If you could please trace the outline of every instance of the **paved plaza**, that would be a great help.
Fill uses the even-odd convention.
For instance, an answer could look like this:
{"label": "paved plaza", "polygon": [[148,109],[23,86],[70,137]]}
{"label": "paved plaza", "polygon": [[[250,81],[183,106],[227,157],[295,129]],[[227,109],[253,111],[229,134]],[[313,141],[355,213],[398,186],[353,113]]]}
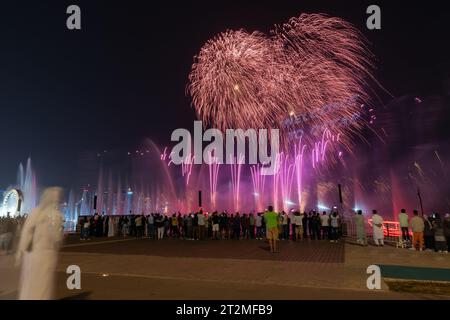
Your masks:
{"label": "paved plaza", "polygon": [[[361,247],[348,242],[334,243],[306,240],[300,242],[280,241],[280,253],[270,254],[266,241],[250,240],[241,241],[223,240],[194,241],[171,239],[159,241],[147,239],[93,239],[89,241],[80,241],[74,235],[66,240],[66,244],[61,252],[58,266],[57,299],[448,299],[448,296],[416,293],[391,292],[383,281],[381,290],[368,290],[366,286],[366,269],[370,264],[398,265],[441,268],[450,268],[450,255],[427,252],[413,252],[388,246],[381,248],[371,246]],[[12,256],[0,256],[1,274],[5,277],[0,294],[1,299],[14,299],[17,292],[18,271],[12,267]],[[67,275],[64,270],[70,265],[78,265],[81,269],[81,290],[68,290],[66,286]]]}

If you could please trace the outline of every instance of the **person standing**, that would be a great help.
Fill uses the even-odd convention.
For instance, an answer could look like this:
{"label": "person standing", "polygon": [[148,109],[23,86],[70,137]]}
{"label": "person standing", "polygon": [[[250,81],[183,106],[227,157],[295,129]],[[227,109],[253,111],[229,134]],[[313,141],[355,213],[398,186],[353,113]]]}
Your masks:
{"label": "person standing", "polygon": [[178,219],[175,213],[174,213],[170,219],[171,237],[174,238],[179,236],[178,233]]}
{"label": "person standing", "polygon": [[340,218],[337,212],[335,211],[331,214],[330,218],[331,238],[330,242],[337,242],[339,237]]}
{"label": "person standing", "polygon": [[233,239],[240,240],[241,232],[241,219],[239,213],[240,212],[237,212],[233,220]]}
{"label": "person standing", "polygon": [[450,252],[450,214],[447,213],[443,221],[444,236],[446,237],[447,247],[447,251]]}
{"label": "person standing", "polygon": [[297,232],[296,219],[296,212],[293,210],[290,211],[288,218],[288,228],[290,228],[288,231],[289,235],[288,239],[291,239],[292,241],[296,241]]}
{"label": "person standing", "polygon": [[409,219],[408,214],[407,214],[405,209],[401,209],[401,211],[398,216],[399,224],[402,234],[402,240],[405,241],[410,241],[409,230]]}
{"label": "person standing", "polygon": [[26,220],[21,233],[21,237],[16,256],[16,265],[21,265],[21,273],[19,295],[19,300],[48,300],[54,297],[54,289],[56,269],[58,257],[58,252],[63,239],[63,216],[59,209],[62,193],[62,188],[53,187],[45,190],[38,206],[32,212]]}
{"label": "person standing", "polygon": [[261,240],[263,238],[262,235],[262,217],[260,212],[258,212],[255,218],[256,232],[256,238],[257,240]]}
{"label": "person standing", "polygon": [[107,237],[114,237],[116,233],[115,231],[116,223],[116,217],[111,217],[113,216],[109,217],[108,218],[108,229]]}
{"label": "person standing", "polygon": [[150,239],[154,239],[154,218],[153,214],[150,214],[147,218],[147,235]]}
{"label": "person standing", "polygon": [[288,214],[283,211],[282,214],[281,224],[282,230],[282,239],[285,240],[289,240],[289,226],[288,222],[289,218],[288,219]]}
{"label": "person standing", "polygon": [[241,219],[242,235],[242,239],[247,239],[248,237],[248,229],[247,216],[244,212],[244,214],[242,214]]}
{"label": "person standing", "polygon": [[323,211],[322,216],[320,216],[321,224],[321,229],[322,239],[329,239],[329,230],[330,218],[327,214],[326,211]]}
{"label": "person standing", "polygon": [[103,225],[104,217],[99,215],[98,216],[96,227],[96,237],[102,237],[103,235]]}
{"label": "person standing", "polygon": [[[413,234],[413,238],[412,245],[411,249],[414,250],[419,249],[417,250],[422,251],[424,247],[424,234],[425,224],[423,219],[418,215],[418,211],[414,209],[413,213],[413,217],[411,219],[410,223]],[[402,230],[403,232],[403,227]],[[402,236],[403,238],[403,233]]]}
{"label": "person standing", "polygon": [[361,210],[358,210],[355,216],[354,217],[353,216],[356,229],[357,238],[357,242],[362,245],[367,245],[367,242],[365,228],[365,224],[364,217]]}
{"label": "person standing", "polygon": [[104,226],[103,235],[106,237],[108,237],[109,230],[110,218],[109,216],[105,216],[104,221]]}
{"label": "person standing", "polygon": [[164,219],[162,215],[160,214],[159,213],[155,220],[155,225],[157,229],[157,238],[158,240],[162,240],[164,238],[165,228],[164,223]]}
{"label": "person standing", "polygon": [[92,217],[90,217],[90,231],[89,231],[91,236],[96,236],[96,232],[97,228],[96,226],[98,217],[98,214],[96,214]]}
{"label": "person standing", "polygon": [[304,211],[302,220],[303,232],[303,236],[304,238],[308,237],[307,231],[308,229],[307,223],[308,224],[307,212],[305,212]]}
{"label": "person standing", "polygon": [[271,253],[273,253],[277,252],[277,245],[276,241],[278,240],[278,215],[273,211],[273,207],[269,205],[268,210],[264,215],[264,219],[266,224],[267,233],[266,236],[269,241],[269,242]]}
{"label": "person standing", "polygon": [[195,213],[192,220],[193,230],[193,240],[199,240],[199,234],[198,217],[198,213]]}
{"label": "person standing", "polygon": [[125,216],[123,220],[123,224],[122,229],[123,237],[125,237],[129,235],[130,226],[129,228],[130,223],[129,219]]}
{"label": "person standing", "polygon": [[142,229],[142,237],[147,237],[147,218],[144,213],[143,211],[141,215]]}
{"label": "person standing", "polygon": [[166,213],[164,216],[163,222],[164,220],[164,236],[165,238],[169,238],[171,222],[171,218]]}
{"label": "person standing", "polygon": [[372,220],[373,226],[373,238],[376,246],[384,246],[384,234],[383,225],[384,221],[382,217],[377,212],[377,210],[373,210]]}
{"label": "person standing", "polygon": [[186,229],[187,227],[186,233],[186,237],[191,240],[193,240],[193,221],[192,214],[188,214],[186,220]]}
{"label": "person standing", "polygon": [[211,216],[207,214],[205,216],[205,237],[206,239],[210,239],[212,236],[212,227]]}
{"label": "person standing", "polygon": [[84,217],[83,227],[82,232],[82,240],[91,240],[89,239],[90,229],[90,223],[87,217]]}
{"label": "person standing", "polygon": [[264,220],[264,215],[267,211],[266,209],[262,215],[263,219],[262,220],[262,229],[261,229],[262,231],[263,239],[266,239],[267,230],[266,225],[265,218]]}
{"label": "person standing", "polygon": [[[136,236],[137,232],[135,231],[137,230],[136,227],[136,219],[135,215],[131,215],[130,219],[130,228],[129,232],[130,236]],[[130,213],[131,214],[131,210]]]}
{"label": "person standing", "polygon": [[123,218],[124,217],[120,216],[118,222],[118,235],[121,236],[122,234]]}
{"label": "person standing", "polygon": [[295,227],[295,238],[293,235],[293,239],[302,240],[303,240],[303,224],[302,226],[303,220],[303,215],[300,214],[300,212],[295,212],[293,224]]}
{"label": "person standing", "polygon": [[188,214],[184,214],[181,219],[182,227],[182,238],[184,239],[188,239],[188,235],[187,237],[188,231],[188,226],[187,228],[188,220]]}
{"label": "person standing", "polygon": [[314,239],[320,240],[321,239],[320,235],[321,235],[320,229],[321,231],[321,220],[320,216],[318,212],[314,212],[314,214],[312,220],[312,225],[313,235]]}
{"label": "person standing", "polygon": [[205,238],[205,227],[206,223],[205,221],[205,217],[202,210],[201,209],[198,213],[197,217],[198,221],[199,234],[199,238],[200,240],[204,240]]}
{"label": "person standing", "polygon": [[439,252],[440,253],[445,252],[443,253],[448,253],[447,248],[447,244],[446,239],[444,233],[443,224],[439,214],[435,212],[434,217],[433,225],[434,233],[435,247],[435,251]]}
{"label": "person standing", "polygon": [[219,220],[220,220],[217,212],[214,212],[212,216],[212,239],[215,240],[219,240],[219,229],[220,231],[219,224]]}
{"label": "person standing", "polygon": [[142,218],[139,214],[135,219],[136,233],[136,238],[138,238],[142,237],[143,230],[142,227]]}
{"label": "person standing", "polygon": [[126,217],[125,216],[121,216],[119,222],[119,228],[120,232],[119,232],[124,238],[126,237],[127,225]]}
{"label": "person standing", "polygon": [[222,212],[222,213],[219,220],[219,226],[221,238],[222,240],[228,238],[228,217],[226,213],[227,212]]}
{"label": "person standing", "polygon": [[79,222],[80,228],[80,240],[87,240],[85,239],[85,235],[84,224],[86,223],[87,219],[86,217],[80,217],[79,220],[80,224]]}
{"label": "person standing", "polygon": [[231,214],[228,220],[228,224],[229,234],[228,238],[231,239],[233,239],[234,235],[234,214]]}
{"label": "person standing", "polygon": [[180,212],[178,212],[178,217],[177,215],[178,223],[178,234],[180,238],[183,238],[184,236],[185,230],[185,226],[184,221],[185,221]]}
{"label": "person standing", "polygon": [[249,229],[250,239],[255,239],[255,219],[253,213],[250,213],[249,216]]}
{"label": "person standing", "polygon": [[435,245],[434,236],[433,222],[432,218],[431,218],[424,214],[423,217],[425,226],[424,231],[424,239],[425,249],[430,251],[434,249]]}
{"label": "person standing", "polygon": [[307,220],[308,232],[310,239],[315,239],[314,237],[314,233],[313,228],[314,230],[314,225],[313,221],[314,219],[313,217],[315,213],[313,210],[309,212]]}

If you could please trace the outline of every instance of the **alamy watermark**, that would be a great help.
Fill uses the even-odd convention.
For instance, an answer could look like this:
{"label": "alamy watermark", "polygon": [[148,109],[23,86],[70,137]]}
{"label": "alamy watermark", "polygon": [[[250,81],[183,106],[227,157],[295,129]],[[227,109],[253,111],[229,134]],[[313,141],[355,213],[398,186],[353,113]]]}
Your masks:
{"label": "alamy watermark", "polygon": [[[194,121],[194,138],[187,129],[181,128],[174,130],[171,136],[171,141],[178,142],[172,149],[170,156],[172,162],[176,165],[191,163],[198,164],[258,164],[262,164],[261,175],[272,175],[276,174],[279,168],[277,161],[277,157],[279,154],[280,138],[279,129],[229,129],[225,130],[225,138],[222,131],[218,129],[208,129],[203,132],[202,121]],[[203,142],[210,142],[204,149]],[[248,155],[246,158],[246,146],[248,143]]]}
{"label": "alamy watermark", "polygon": [[69,5],[66,10],[66,14],[71,14],[67,17],[66,22],[66,27],[70,30],[80,30],[81,28],[81,10],[79,6],[77,5]]}
{"label": "alamy watermark", "polygon": [[79,266],[77,265],[71,265],[67,267],[66,272],[69,276],[66,281],[66,285],[69,290],[75,290],[73,289],[80,290],[81,288],[81,270]]}
{"label": "alamy watermark", "polygon": [[366,281],[366,285],[369,290],[380,290],[381,288],[381,271],[379,266],[375,265],[371,265],[367,267],[366,273],[370,275],[367,279]]}
{"label": "alamy watermark", "polygon": [[381,10],[379,6],[377,5],[371,5],[367,7],[366,13],[371,15],[367,18],[366,23],[366,27],[370,30],[380,30],[381,28]]}

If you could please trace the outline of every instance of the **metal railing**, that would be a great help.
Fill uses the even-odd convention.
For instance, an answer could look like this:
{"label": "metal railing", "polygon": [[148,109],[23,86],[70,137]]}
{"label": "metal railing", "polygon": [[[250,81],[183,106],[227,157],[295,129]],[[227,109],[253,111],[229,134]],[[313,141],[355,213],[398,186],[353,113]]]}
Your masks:
{"label": "metal railing", "polygon": [[[389,244],[398,245],[401,241],[401,237],[402,233],[399,224],[399,222],[395,221],[390,221],[388,220],[383,223],[384,242]],[[353,238],[356,238],[356,226],[353,219],[348,219],[348,218],[342,221],[346,224],[346,236]],[[365,222],[365,226],[366,236],[369,241],[373,242],[373,228],[372,219],[367,219]]]}

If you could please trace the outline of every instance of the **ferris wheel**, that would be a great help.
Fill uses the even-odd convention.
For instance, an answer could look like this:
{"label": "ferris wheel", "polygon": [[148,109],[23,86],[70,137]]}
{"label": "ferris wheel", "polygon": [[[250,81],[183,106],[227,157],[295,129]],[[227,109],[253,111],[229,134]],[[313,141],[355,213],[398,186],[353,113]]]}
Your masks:
{"label": "ferris wheel", "polygon": [[17,216],[20,212],[22,199],[22,195],[19,189],[11,189],[6,192],[5,192],[1,208],[0,209],[0,217],[4,217],[8,216],[13,217]]}

